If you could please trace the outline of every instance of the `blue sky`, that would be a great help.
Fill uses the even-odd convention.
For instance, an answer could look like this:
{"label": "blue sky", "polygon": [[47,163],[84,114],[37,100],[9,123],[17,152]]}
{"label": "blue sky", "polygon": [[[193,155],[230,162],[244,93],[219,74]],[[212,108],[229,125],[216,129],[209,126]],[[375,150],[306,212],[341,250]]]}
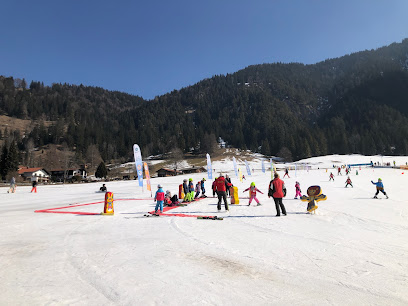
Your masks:
{"label": "blue sky", "polygon": [[102,87],[111,90],[117,90],[141,96],[147,99],[187,86],[214,75],[232,73],[253,64],[280,62],[300,62],[308,64],[366,49],[374,49],[408,37],[408,0],[308,0],[233,1],[229,0],[117,1],[52,1],[0,0],[2,27],[0,34],[0,75],[43,81],[47,85],[58,82]]}

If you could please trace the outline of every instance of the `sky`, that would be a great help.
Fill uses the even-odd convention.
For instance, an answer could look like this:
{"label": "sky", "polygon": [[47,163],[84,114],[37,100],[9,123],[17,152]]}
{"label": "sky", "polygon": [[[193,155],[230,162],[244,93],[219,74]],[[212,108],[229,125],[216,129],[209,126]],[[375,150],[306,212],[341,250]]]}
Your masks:
{"label": "sky", "polygon": [[309,0],[270,0],[266,1],[216,0],[196,1],[192,0],[154,1],[77,1],[58,1],[0,0],[2,27],[0,34],[0,75],[44,82],[47,86],[53,83],[80,84],[125,92],[148,99],[195,84],[203,79],[222,74],[233,73],[250,65],[279,62],[298,62],[309,64],[359,51],[374,49],[408,38],[408,1],[404,0]]}

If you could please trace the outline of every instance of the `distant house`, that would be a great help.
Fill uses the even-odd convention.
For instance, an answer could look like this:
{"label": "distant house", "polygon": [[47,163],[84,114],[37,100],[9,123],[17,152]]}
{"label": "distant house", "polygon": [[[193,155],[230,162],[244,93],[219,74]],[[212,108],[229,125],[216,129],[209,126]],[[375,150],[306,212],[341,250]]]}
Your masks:
{"label": "distant house", "polygon": [[45,169],[40,167],[34,168],[23,167],[18,170],[18,174],[25,180],[31,180],[32,177],[38,177],[38,181],[41,182],[48,182],[50,178],[50,173],[46,170]]}
{"label": "distant house", "polygon": [[51,176],[51,180],[55,182],[60,182],[64,181],[64,178],[69,181],[73,179],[73,177],[79,177],[82,179],[86,179],[87,177],[87,173],[85,169],[80,169],[72,168],[70,169],[54,169],[50,171]]}
{"label": "distant house", "polygon": [[181,169],[181,172],[184,174],[196,173],[207,172],[207,170],[203,167],[191,167],[193,168],[189,168]]}
{"label": "distant house", "polygon": [[159,177],[174,176],[179,175],[183,173],[182,171],[173,169],[166,168],[162,168],[157,171]]}

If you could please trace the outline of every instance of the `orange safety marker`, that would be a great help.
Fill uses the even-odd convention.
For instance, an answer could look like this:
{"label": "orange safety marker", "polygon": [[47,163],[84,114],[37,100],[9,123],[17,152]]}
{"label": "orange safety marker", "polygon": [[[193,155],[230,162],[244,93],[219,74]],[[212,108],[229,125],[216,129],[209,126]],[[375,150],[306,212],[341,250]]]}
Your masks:
{"label": "orange safety marker", "polygon": [[105,194],[104,211],[104,212],[100,214],[104,215],[114,215],[114,206],[113,193],[111,192],[106,192]]}

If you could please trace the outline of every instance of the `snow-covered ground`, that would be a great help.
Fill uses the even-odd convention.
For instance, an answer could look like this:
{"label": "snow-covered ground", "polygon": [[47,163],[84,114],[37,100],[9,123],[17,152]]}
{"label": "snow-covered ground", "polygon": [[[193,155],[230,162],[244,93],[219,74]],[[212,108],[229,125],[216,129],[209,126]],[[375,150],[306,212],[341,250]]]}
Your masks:
{"label": "snow-covered ground", "polygon": [[[30,187],[17,187],[17,194],[7,194],[7,188],[0,188],[1,199],[0,210],[0,257],[2,264],[0,276],[0,305],[88,304],[93,305],[199,305],[203,304],[224,305],[325,305],[329,304],[342,305],[408,305],[408,201],[404,194],[408,182],[408,170],[361,168],[357,176],[355,168],[350,175],[355,188],[344,188],[346,177],[335,174],[335,182],[329,182],[329,173],[324,168],[336,163],[381,161],[381,157],[341,156],[325,156],[308,161],[315,164],[311,170],[290,171],[290,178],[284,180],[289,192],[284,202],[288,216],[277,217],[273,201],[266,196],[270,173],[261,173],[259,164],[251,163],[256,172],[241,184],[235,177],[231,160],[215,162],[212,168],[229,173],[241,196],[246,197],[242,192],[253,180],[263,193],[258,196],[263,206],[247,206],[248,199],[241,199],[239,205],[230,205],[230,213],[216,211],[216,199],[209,198],[170,211],[174,213],[224,216],[223,221],[197,219],[190,217],[143,217],[145,213],[155,208],[147,190],[137,186],[137,181],[122,181],[105,183],[116,199],[138,199],[125,201],[115,201],[115,216],[34,213],[35,210],[84,204],[103,200],[103,194],[94,192],[100,188],[100,183],[70,185],[38,186],[38,194],[30,194]],[[296,180],[300,182],[303,195],[309,185],[320,185],[329,199],[318,203],[319,207],[315,215],[306,214],[306,203],[294,199]],[[184,178],[201,179],[205,174],[152,179],[153,190],[159,182],[174,193]],[[379,199],[372,199],[376,187],[369,182],[380,177],[383,181],[389,200],[380,193]],[[101,212],[104,204],[94,204],[64,209],[59,211]],[[397,164],[405,164],[408,157],[397,157]],[[210,191],[211,180],[206,180],[207,195]],[[245,167],[241,163],[241,168],[246,175]]]}

